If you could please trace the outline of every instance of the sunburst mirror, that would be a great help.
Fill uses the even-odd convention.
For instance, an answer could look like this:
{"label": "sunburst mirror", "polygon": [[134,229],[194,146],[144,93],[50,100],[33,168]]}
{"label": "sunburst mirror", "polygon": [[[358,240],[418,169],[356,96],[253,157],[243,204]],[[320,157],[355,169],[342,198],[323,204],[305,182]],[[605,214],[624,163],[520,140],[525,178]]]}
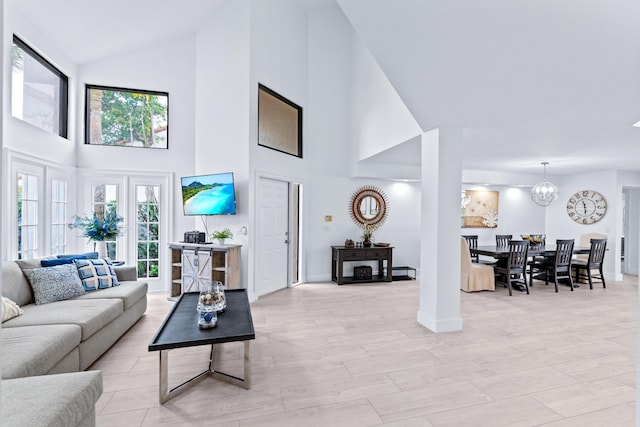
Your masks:
{"label": "sunburst mirror", "polygon": [[349,209],[351,217],[355,223],[360,226],[368,224],[376,228],[380,227],[386,219],[388,214],[388,204],[387,197],[383,191],[376,187],[372,186],[363,186],[356,191],[351,198]]}

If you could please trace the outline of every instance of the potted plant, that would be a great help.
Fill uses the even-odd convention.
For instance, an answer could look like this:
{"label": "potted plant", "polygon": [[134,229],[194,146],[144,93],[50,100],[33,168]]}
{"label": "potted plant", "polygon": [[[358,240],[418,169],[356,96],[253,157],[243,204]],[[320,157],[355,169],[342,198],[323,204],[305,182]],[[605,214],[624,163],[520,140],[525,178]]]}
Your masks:
{"label": "potted plant", "polygon": [[215,231],[211,234],[211,238],[217,240],[220,245],[224,245],[225,241],[225,239],[229,238],[233,238],[233,234],[228,227],[220,231]]}
{"label": "potted plant", "polygon": [[118,215],[113,209],[109,209],[104,216],[99,216],[95,211],[91,217],[86,216],[82,217],[75,215],[73,218],[74,222],[68,226],[71,228],[77,228],[82,230],[83,235],[93,242],[93,250],[96,251],[96,243],[101,242],[98,252],[101,257],[107,257],[106,244],[106,240],[113,240],[121,234],[123,230],[122,222],[124,221],[124,218]]}

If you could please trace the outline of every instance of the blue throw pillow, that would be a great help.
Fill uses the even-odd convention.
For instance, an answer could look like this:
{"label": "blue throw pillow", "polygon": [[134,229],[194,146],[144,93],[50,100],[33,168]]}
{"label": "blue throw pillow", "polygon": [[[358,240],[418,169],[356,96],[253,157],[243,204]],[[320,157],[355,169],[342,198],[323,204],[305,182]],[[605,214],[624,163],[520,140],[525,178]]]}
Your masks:
{"label": "blue throw pillow", "polygon": [[78,254],[61,254],[57,255],[57,258],[62,259],[98,259],[98,252],[86,252],[88,253]]}
{"label": "blue throw pillow", "polygon": [[44,267],[49,267],[67,264],[72,264],[73,262],[73,258],[58,258],[54,259],[45,259],[41,260],[41,266]]}
{"label": "blue throw pillow", "polygon": [[24,271],[31,284],[34,294],[35,304],[43,304],[68,299],[85,294],[86,292],[78,275],[75,265],[69,264],[56,266],[31,269]]}
{"label": "blue throw pillow", "polygon": [[90,291],[107,288],[119,285],[111,260],[107,258],[105,259],[75,259],[74,262],[77,269],[77,273],[85,290]]}

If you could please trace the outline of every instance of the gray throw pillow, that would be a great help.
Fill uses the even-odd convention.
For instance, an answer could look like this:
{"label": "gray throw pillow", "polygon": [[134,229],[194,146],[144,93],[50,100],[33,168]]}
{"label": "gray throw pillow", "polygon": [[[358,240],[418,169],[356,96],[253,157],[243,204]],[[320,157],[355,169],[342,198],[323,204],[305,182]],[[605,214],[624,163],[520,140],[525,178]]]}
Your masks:
{"label": "gray throw pillow", "polygon": [[79,277],[74,263],[50,267],[36,268],[24,271],[30,281],[34,294],[35,304],[43,304],[68,299],[85,294],[86,292]]}

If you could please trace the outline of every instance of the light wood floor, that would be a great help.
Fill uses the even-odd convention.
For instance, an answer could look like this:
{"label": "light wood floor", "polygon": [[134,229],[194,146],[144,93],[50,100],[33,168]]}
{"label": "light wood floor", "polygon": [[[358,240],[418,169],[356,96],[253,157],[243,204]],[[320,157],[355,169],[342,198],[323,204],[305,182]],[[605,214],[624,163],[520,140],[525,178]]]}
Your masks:
{"label": "light wood floor", "polygon": [[[627,276],[623,282],[609,282],[606,291],[597,285],[593,291],[584,285],[573,292],[563,285],[558,293],[536,281],[530,295],[517,292],[509,298],[506,289],[461,295],[464,329],[459,332],[435,334],[416,323],[418,284],[414,281],[336,286],[332,284],[306,284],[265,296],[251,306],[257,336],[251,347],[253,385],[249,391],[209,378],[163,405],[158,404],[158,353],[148,353],[147,346],[170,306],[164,295],[149,295],[149,307],[144,317],[91,368],[103,371],[104,393],[96,406],[98,426],[346,426],[620,426],[634,426],[635,413],[635,361],[637,341],[637,276]],[[172,352],[169,367],[174,385],[206,368],[208,352],[207,347]],[[221,366],[241,376],[239,343],[225,344]]]}

